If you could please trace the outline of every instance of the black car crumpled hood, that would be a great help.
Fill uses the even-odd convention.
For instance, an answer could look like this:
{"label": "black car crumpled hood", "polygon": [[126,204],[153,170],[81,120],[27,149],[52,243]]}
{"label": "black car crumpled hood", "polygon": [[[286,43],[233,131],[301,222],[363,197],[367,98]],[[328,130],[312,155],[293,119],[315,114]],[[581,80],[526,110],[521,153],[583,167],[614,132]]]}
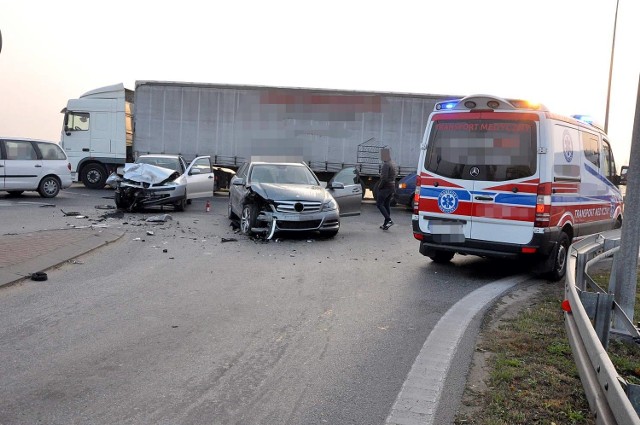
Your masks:
{"label": "black car crumpled hood", "polygon": [[264,183],[254,183],[250,186],[255,192],[264,198],[275,201],[293,200],[319,202],[324,203],[328,194],[324,188],[316,185],[290,184]]}

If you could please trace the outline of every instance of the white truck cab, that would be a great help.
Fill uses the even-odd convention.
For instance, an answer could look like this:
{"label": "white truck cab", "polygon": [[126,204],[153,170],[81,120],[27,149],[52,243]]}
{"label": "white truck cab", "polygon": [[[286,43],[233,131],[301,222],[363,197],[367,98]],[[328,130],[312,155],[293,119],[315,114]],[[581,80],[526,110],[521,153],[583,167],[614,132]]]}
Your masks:
{"label": "white truck cab", "polygon": [[67,106],[63,109],[64,119],[61,135],[61,145],[66,152],[72,166],[73,181],[82,181],[88,188],[100,188],[104,187],[107,176],[119,166],[124,164],[132,144],[132,114],[133,92],[124,88],[123,83],[88,91],[79,98],[68,100]]}
{"label": "white truck cab", "polygon": [[429,118],[421,147],[412,221],[414,237],[420,241],[420,252],[436,262],[448,262],[456,254],[509,258],[538,258],[544,272],[554,281],[565,275],[567,250],[574,238],[622,226],[622,199],[612,151],[606,135],[601,129],[577,116],[567,117],[551,113],[545,106],[520,100],[509,100],[487,95],[473,95],[454,101],[438,103]]}

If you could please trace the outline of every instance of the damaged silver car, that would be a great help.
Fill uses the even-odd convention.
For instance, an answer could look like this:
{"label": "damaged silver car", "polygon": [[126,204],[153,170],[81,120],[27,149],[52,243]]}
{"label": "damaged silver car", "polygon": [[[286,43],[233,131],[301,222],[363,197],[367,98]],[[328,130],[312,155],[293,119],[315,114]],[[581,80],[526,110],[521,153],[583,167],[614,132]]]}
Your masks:
{"label": "damaged silver car", "polygon": [[112,174],[106,182],[116,189],[114,197],[117,208],[133,211],[152,206],[163,205],[173,206],[176,211],[184,211],[189,200],[202,197],[211,197],[214,193],[214,173],[208,156],[199,157],[193,160],[188,166],[182,157],[178,155],[142,155],[133,163],[125,164],[121,174]]}
{"label": "damaged silver car", "polygon": [[338,233],[340,226],[340,216],[360,215],[362,188],[355,168],[351,167],[340,172],[323,188],[312,170],[305,163],[250,162],[242,165],[231,182],[228,210],[229,219],[239,220],[240,231],[245,234],[262,234],[270,240],[277,231],[317,231],[325,237],[333,237]]}

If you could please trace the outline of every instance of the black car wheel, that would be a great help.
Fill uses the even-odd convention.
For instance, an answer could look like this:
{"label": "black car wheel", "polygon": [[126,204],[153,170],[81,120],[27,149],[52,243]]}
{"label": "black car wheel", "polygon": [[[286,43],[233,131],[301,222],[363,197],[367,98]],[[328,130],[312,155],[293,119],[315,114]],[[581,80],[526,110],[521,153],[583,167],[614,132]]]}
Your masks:
{"label": "black car wheel", "polygon": [[243,234],[247,235],[251,233],[251,228],[255,227],[257,214],[257,209],[255,205],[251,204],[247,204],[243,206],[242,213],[240,219],[240,229]]}
{"label": "black car wheel", "polygon": [[47,176],[42,179],[39,185],[38,190],[41,197],[46,198],[52,198],[58,195],[60,188],[60,183],[56,177],[52,176]]}

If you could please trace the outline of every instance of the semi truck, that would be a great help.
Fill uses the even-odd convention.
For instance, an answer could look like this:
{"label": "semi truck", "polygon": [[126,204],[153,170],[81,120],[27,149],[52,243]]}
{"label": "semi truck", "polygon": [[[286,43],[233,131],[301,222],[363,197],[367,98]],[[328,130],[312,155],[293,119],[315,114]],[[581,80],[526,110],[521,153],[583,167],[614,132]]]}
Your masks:
{"label": "semi truck", "polygon": [[402,176],[415,171],[420,151],[420,143],[428,117],[437,102],[458,97],[442,95],[346,91],[319,89],[228,85],[159,81],[136,81],[134,90],[126,89],[122,83],[92,90],[75,99],[67,100],[60,142],[71,162],[74,181],[82,181],[87,188],[103,188],[109,174],[125,163],[134,161],[138,154],[178,154],[189,160],[202,155],[210,155],[215,166],[235,169],[253,157],[297,158],[306,162],[322,181],[327,181],[336,171],[349,166],[356,166],[364,189],[375,189],[381,166],[380,149],[389,148]]}

